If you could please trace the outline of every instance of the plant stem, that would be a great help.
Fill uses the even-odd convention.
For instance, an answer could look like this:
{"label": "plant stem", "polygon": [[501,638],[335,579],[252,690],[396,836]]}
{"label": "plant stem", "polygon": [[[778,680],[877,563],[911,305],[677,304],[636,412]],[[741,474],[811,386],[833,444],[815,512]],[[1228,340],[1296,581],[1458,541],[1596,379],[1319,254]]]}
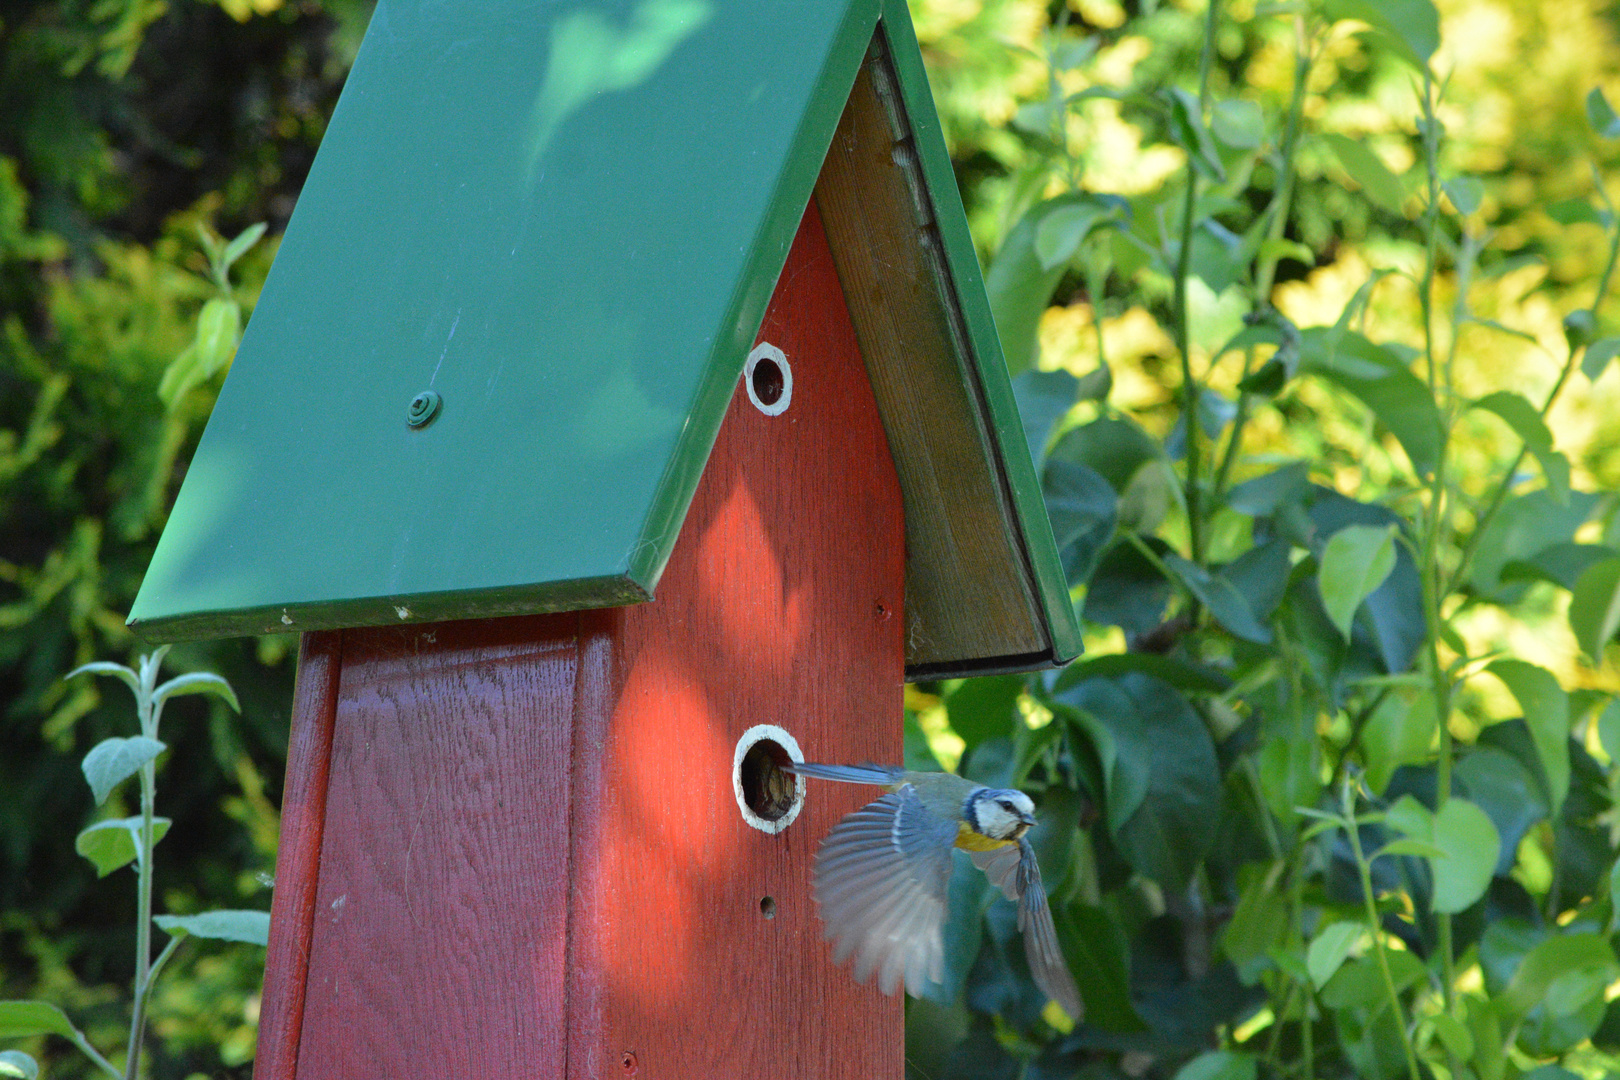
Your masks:
{"label": "plant stem", "polygon": [[1346,832],[1351,844],[1362,888],[1365,911],[1394,1020],[1401,1033],[1402,1043],[1410,1080],[1421,1080],[1415,1052],[1388,962],[1370,876],[1370,865],[1365,857],[1359,838],[1359,827],[1354,814],[1354,806],[1347,782],[1345,790],[1344,807]]}
{"label": "plant stem", "polygon": [[[1198,416],[1199,386],[1192,373],[1188,290],[1198,187],[1197,148],[1188,146],[1187,188],[1182,210],[1174,284],[1175,337],[1182,368],[1182,410],[1185,433],[1187,474],[1185,488],[1191,561],[1201,566],[1205,563],[1204,529],[1202,497],[1200,428]],[[1201,110],[1208,107],[1209,81],[1220,8],[1219,0],[1209,0],[1199,68],[1199,101]]]}
{"label": "plant stem", "polygon": [[[1308,80],[1314,59],[1309,47],[1304,16],[1295,16],[1296,51],[1293,88],[1282,141],[1277,150],[1281,165],[1276,188],[1265,212],[1268,218],[1266,236],[1268,243],[1280,239],[1285,231],[1295,179],[1295,156],[1301,129]],[[1252,396],[1239,390],[1237,407],[1225,451],[1217,469],[1213,490],[1213,500],[1218,505],[1229,484],[1230,476],[1241,447],[1242,435],[1250,416]],[[1274,249],[1259,259],[1255,278],[1254,299],[1258,310],[1268,308],[1280,254]],[[1251,372],[1254,351],[1251,347],[1246,353],[1240,384]]]}
{"label": "plant stem", "polygon": [[[1446,593],[1453,591],[1468,573],[1479,542],[1486,528],[1504,504],[1522,464],[1529,453],[1528,446],[1522,445],[1497,484],[1485,509],[1477,518],[1472,532],[1463,545],[1457,564],[1446,582]],[[1572,344],[1558,376],[1539,410],[1539,415],[1545,420],[1584,352],[1585,346]],[[1590,309],[1594,315],[1608,293],[1620,254],[1620,227],[1613,227],[1609,255]]]}
{"label": "plant stem", "polygon": [[[139,1059],[143,1043],[147,1001],[151,988],[152,871],[154,840],[155,794],[155,762],[149,760],[140,769],[142,821],[137,862],[138,913],[137,919],[136,968],[133,993],[134,1000],[124,1076],[126,1080],[136,1080],[139,1072]],[[143,658],[140,673],[140,691],[137,697],[137,709],[143,735],[156,740],[158,715],[152,701],[162,653]]]}
{"label": "plant stem", "polygon": [[124,1075],[98,1051],[88,1041],[76,1028],[70,1038],[74,1045],[82,1052],[100,1069],[118,1080],[122,1080]]}

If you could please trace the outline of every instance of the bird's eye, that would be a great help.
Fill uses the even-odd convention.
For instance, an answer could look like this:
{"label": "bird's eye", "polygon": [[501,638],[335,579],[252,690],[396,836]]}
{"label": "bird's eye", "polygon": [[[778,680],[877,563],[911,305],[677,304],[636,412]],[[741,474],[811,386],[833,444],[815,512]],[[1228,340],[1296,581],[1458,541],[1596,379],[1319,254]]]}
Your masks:
{"label": "bird's eye", "polygon": [[1008,800],[998,800],[998,805],[1005,810],[1011,812],[1015,811],[1013,806]]}

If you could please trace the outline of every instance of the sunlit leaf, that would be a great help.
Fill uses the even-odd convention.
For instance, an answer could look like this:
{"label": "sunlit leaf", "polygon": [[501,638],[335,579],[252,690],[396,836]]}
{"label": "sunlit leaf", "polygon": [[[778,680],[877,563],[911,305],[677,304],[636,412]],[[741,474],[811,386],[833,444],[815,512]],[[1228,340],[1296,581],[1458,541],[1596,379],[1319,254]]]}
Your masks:
{"label": "sunlit leaf", "polygon": [[1556,814],[1561,808],[1570,783],[1569,736],[1571,725],[1567,695],[1554,676],[1543,668],[1518,659],[1500,659],[1491,663],[1487,669],[1504,683],[1519,703],[1548,786],[1552,812]]}
{"label": "sunlit leaf", "polygon": [[1454,796],[1442,804],[1433,821],[1433,843],[1445,853],[1430,860],[1434,882],[1432,907],[1436,912],[1453,913],[1463,911],[1482,896],[1491,879],[1496,865],[1500,842],[1496,828],[1484,811],[1469,801]]}
{"label": "sunlit leaf", "polygon": [[1360,187],[1368,199],[1384,210],[1396,215],[1404,215],[1405,192],[1400,180],[1389,169],[1378,155],[1363,142],[1340,134],[1328,132],[1319,136],[1335,154],[1341,166]]}
{"label": "sunlit leaf", "polygon": [[1339,530],[1328,540],[1320,559],[1318,581],[1324,604],[1331,619],[1344,638],[1349,639],[1354,616],[1361,603],[1388,578],[1395,565],[1394,527],[1352,525]]}
{"label": "sunlit leaf", "polygon": [[267,946],[271,915],[265,911],[230,909],[222,909],[186,916],[156,915],[152,920],[164,931],[176,937],[188,934],[197,937],[233,941]]}
{"label": "sunlit leaf", "polygon": [[49,1002],[30,1000],[0,1000],[0,1039],[23,1038],[46,1034],[52,1034],[71,1038],[77,1029],[61,1009]]}
{"label": "sunlit leaf", "polygon": [[[135,861],[141,856],[140,836],[143,819],[135,817],[102,821],[88,827],[79,833],[75,842],[75,850],[95,866],[99,877],[104,877],[123,866]],[[164,837],[172,823],[169,818],[155,817],[153,825],[153,841],[154,845]]]}
{"label": "sunlit leaf", "polygon": [[1597,665],[1602,665],[1605,647],[1620,628],[1620,558],[1608,558],[1594,563],[1582,572],[1572,588],[1568,613],[1568,622],[1582,651]]}
{"label": "sunlit leaf", "polygon": [[154,702],[160,703],[172,697],[193,694],[207,694],[221,698],[235,711],[240,713],[240,705],[233,690],[224,678],[210,672],[194,672],[178,676],[156,687],[153,697]]}
{"label": "sunlit leaf", "polygon": [[1551,495],[1562,505],[1569,500],[1570,466],[1568,460],[1553,449],[1553,436],[1540,413],[1521,395],[1508,391],[1498,391],[1476,400],[1473,407],[1490,412],[1504,420],[1541,464]]}
{"label": "sunlit leaf", "polygon": [[91,750],[82,761],[81,768],[92,790],[96,805],[100,806],[115,787],[164,751],[167,747],[160,741],[140,736],[126,738],[113,737],[104,740]]}
{"label": "sunlit leaf", "polygon": [[18,1078],[18,1080],[36,1080],[39,1074],[38,1064],[33,1057],[21,1051],[15,1050],[0,1051],[0,1078]]}
{"label": "sunlit leaf", "polygon": [[1439,15],[1431,0],[1325,0],[1324,11],[1331,19],[1355,19],[1367,23],[1386,36],[1406,59],[1420,70],[1426,66],[1440,42]]}
{"label": "sunlit leaf", "polygon": [[1348,956],[1351,949],[1366,933],[1366,925],[1357,921],[1339,921],[1326,926],[1313,938],[1307,950],[1306,965],[1312,984],[1320,989],[1339,968]]}

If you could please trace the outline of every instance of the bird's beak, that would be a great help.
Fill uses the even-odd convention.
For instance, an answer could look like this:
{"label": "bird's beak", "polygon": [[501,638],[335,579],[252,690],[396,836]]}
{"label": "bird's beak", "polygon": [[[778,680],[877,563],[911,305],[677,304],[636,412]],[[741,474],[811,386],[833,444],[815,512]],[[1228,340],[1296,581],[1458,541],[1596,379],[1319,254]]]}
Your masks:
{"label": "bird's beak", "polygon": [[1023,824],[1028,827],[1033,827],[1036,823],[1036,819],[1032,814],[1020,813],[1019,818],[1022,823]]}

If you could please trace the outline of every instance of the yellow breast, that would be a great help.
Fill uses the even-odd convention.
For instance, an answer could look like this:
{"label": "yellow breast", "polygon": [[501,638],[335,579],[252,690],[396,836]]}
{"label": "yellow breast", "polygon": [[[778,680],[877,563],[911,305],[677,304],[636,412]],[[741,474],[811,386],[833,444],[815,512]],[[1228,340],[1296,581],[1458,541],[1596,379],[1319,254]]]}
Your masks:
{"label": "yellow breast", "polygon": [[1009,846],[1013,843],[1012,841],[992,839],[974,831],[964,822],[959,822],[959,828],[955,843],[956,847],[969,851],[990,851]]}

